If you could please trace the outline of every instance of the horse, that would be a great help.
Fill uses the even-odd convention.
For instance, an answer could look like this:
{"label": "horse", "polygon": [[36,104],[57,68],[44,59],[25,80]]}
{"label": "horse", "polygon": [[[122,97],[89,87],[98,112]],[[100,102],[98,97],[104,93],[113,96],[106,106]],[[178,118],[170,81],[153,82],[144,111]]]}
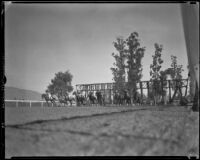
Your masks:
{"label": "horse", "polygon": [[77,106],[84,105],[84,101],[86,101],[85,97],[82,95],[81,95],[75,91],[74,93],[73,91],[73,95],[75,95],[76,103],[77,101]]}
{"label": "horse", "polygon": [[119,101],[119,95],[116,93],[114,93],[113,99],[113,103],[117,105]]}
{"label": "horse", "polygon": [[142,101],[140,97],[137,97],[136,102],[137,105],[142,105]]}
{"label": "horse", "polygon": [[116,93],[114,95],[114,104],[118,105],[122,105],[124,101],[124,96],[122,94]]}
{"label": "horse", "polygon": [[41,95],[41,98],[45,100],[49,108],[49,102],[56,106],[55,100],[57,99],[55,97],[50,95],[50,94],[45,93]]}
{"label": "horse", "polygon": [[66,97],[65,95],[65,100],[70,103],[70,105],[71,107],[74,100],[75,102],[75,97],[67,95]]}
{"label": "horse", "polygon": [[69,104],[68,103],[69,101],[71,107],[74,100],[75,102],[75,98],[71,96],[70,97],[67,93],[67,95],[65,95],[59,98],[59,102],[62,104],[64,104],[64,106]]}
{"label": "horse", "polygon": [[128,94],[128,92],[124,91],[124,98],[123,96],[124,100],[124,101],[126,105],[130,105],[131,103],[131,98]]}
{"label": "horse", "polygon": [[134,96],[134,100],[137,106],[138,105],[142,105],[142,101],[141,98],[137,92],[135,92]]}
{"label": "horse", "polygon": [[95,104],[97,99],[96,98],[93,94],[93,92],[89,92],[88,96],[90,104],[90,105],[94,105]]}
{"label": "horse", "polygon": [[106,99],[106,95],[107,94],[103,93],[102,98],[102,103],[105,107],[106,103],[105,101]]}
{"label": "horse", "polygon": [[96,94],[97,99],[97,103],[100,105],[105,105],[105,95],[104,97],[100,91],[97,91]]}
{"label": "horse", "polygon": [[64,107],[66,105],[68,105],[68,101],[67,101],[65,96],[60,96],[58,99],[59,103],[62,105],[63,103]]}

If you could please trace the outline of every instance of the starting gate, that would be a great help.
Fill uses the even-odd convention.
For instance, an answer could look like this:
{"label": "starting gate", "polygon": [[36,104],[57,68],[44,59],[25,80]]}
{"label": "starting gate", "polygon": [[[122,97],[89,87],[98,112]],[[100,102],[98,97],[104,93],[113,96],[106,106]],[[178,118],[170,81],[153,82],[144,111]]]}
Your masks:
{"label": "starting gate", "polygon": [[[106,102],[108,103],[112,103],[113,101],[113,86],[116,84],[114,83],[95,83],[91,84],[77,84],[76,86],[76,90],[80,92],[81,92],[87,96],[89,92],[91,92],[95,93],[96,91],[100,91],[106,95]],[[180,80],[167,80],[159,81],[160,85],[162,89],[168,92],[169,101],[172,102],[177,92],[181,92],[181,96],[187,96],[188,90],[188,79],[182,79]],[[150,91],[152,84],[152,82],[150,81],[142,81],[137,83],[137,89],[139,92],[141,96],[142,101],[143,100],[144,90],[146,90],[148,99]],[[183,94],[182,90],[183,88],[185,89],[185,93]],[[171,93],[173,92],[174,94]]]}

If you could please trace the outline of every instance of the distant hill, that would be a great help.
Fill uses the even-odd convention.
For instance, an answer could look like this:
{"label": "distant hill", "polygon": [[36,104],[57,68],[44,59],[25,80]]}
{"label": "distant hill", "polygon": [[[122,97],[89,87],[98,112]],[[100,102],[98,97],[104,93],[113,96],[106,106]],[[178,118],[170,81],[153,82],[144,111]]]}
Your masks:
{"label": "distant hill", "polygon": [[22,89],[17,88],[13,87],[6,87],[5,85],[5,100],[23,99],[26,100],[41,100],[41,93],[35,91]]}

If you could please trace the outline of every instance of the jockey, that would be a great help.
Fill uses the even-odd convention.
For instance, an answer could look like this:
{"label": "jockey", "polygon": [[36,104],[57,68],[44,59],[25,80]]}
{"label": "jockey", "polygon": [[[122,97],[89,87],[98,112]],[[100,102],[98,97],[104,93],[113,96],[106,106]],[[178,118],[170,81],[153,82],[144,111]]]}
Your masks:
{"label": "jockey", "polygon": [[53,99],[57,99],[57,96],[55,95],[51,95],[52,100]]}
{"label": "jockey", "polygon": [[48,91],[47,93],[49,99],[52,99],[51,95]]}
{"label": "jockey", "polygon": [[102,96],[103,105],[105,105],[106,98],[106,94],[104,92]]}

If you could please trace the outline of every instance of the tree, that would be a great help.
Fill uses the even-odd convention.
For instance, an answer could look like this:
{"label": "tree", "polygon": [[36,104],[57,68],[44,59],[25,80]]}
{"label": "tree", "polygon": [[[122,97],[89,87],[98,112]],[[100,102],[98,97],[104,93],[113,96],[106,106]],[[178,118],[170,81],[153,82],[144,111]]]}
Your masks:
{"label": "tree", "polygon": [[137,88],[136,84],[141,80],[142,76],[142,66],[141,61],[144,56],[145,48],[146,47],[140,47],[140,41],[138,37],[139,37],[139,34],[136,32],[134,32],[130,34],[130,35],[126,40],[127,48],[129,48],[125,50],[127,60],[127,64],[126,67],[128,70],[128,79],[127,88],[129,89],[129,93],[131,96],[131,98],[133,98],[135,93],[137,93]]}
{"label": "tree", "polygon": [[64,97],[62,96],[67,96],[69,92],[70,93],[73,89],[72,85],[71,87],[71,82],[73,77],[71,73],[68,71],[64,72],[65,73],[60,72],[56,73],[54,78],[50,80],[52,81],[51,82],[48,86],[46,92],[50,92],[51,94],[55,95],[59,98]]}
{"label": "tree", "polygon": [[166,76],[164,71],[161,71],[161,69],[163,61],[161,57],[161,53],[163,49],[163,46],[156,43],[154,44],[155,50],[155,54],[151,57],[153,57],[153,64],[150,65],[150,74],[151,78],[150,80],[152,83],[152,92],[154,96],[154,99],[156,105],[156,103],[158,98],[163,95],[163,84],[162,84],[164,79],[166,79]]}
{"label": "tree", "polygon": [[177,57],[173,55],[171,55],[171,62],[172,60],[171,65],[171,77],[173,81],[172,85],[172,89],[175,90],[174,95],[173,93],[172,102],[173,100],[174,99],[177,92],[177,90],[178,88],[180,92],[178,92],[179,94],[177,95],[182,97],[181,87],[182,83],[181,84],[182,75],[182,71],[185,71],[181,68],[183,68],[183,65],[178,65],[177,62]]}
{"label": "tree", "polygon": [[174,80],[177,79],[178,80],[182,79],[182,74],[181,76],[182,71],[185,71],[181,68],[183,68],[183,65],[178,65],[177,62],[177,57],[172,55],[171,54],[171,59],[172,63],[171,61],[172,72],[173,71],[171,75],[172,75],[172,79]]}
{"label": "tree", "polygon": [[113,42],[114,46],[117,51],[117,53],[112,53],[112,55],[115,59],[115,61],[114,66],[116,66],[111,68],[111,69],[113,76],[113,80],[115,81],[114,90],[120,92],[118,93],[122,93],[125,88],[125,58],[126,58],[125,55],[125,46],[126,42],[124,41],[122,37],[118,37],[116,42]]}

